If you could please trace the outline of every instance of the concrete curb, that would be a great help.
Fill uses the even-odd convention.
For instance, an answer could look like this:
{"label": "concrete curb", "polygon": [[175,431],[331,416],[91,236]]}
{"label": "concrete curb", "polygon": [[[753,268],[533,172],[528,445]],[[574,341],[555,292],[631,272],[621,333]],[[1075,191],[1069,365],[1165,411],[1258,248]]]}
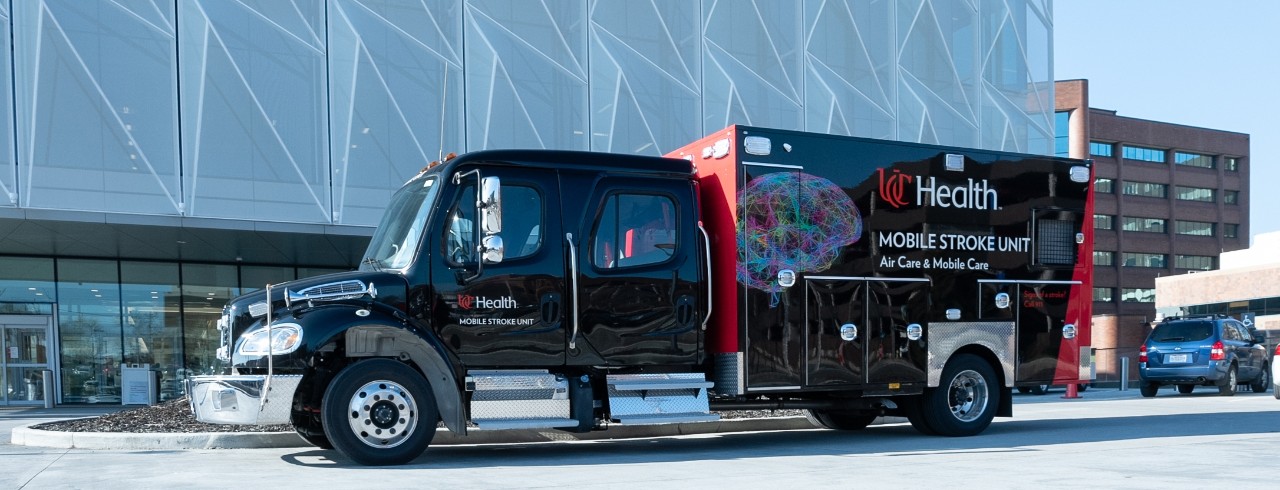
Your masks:
{"label": "concrete curb", "polygon": [[[60,448],[128,450],[189,449],[301,448],[312,447],[294,432],[140,433],[66,432],[34,429],[29,425],[13,429],[11,438],[14,445]],[[779,417],[755,419],[732,419],[709,422],[643,426],[612,425],[607,430],[582,433],[570,433],[550,429],[535,430],[470,431],[466,436],[456,435],[446,429],[438,429],[433,445],[478,444],[511,444],[565,441],[622,439],[717,433],[804,429],[816,428],[804,417]],[[876,424],[893,423],[895,418],[877,419]]]}

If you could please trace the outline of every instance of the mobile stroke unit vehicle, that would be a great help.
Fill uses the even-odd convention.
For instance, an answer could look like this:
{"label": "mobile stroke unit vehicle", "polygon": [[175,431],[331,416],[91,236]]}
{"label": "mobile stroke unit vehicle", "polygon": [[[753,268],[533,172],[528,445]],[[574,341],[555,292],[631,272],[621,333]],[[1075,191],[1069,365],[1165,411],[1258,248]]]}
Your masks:
{"label": "mobile stroke unit vehicle", "polygon": [[865,428],[879,415],[905,415],[920,432],[963,437],[983,432],[995,416],[1011,416],[1013,388],[1087,380],[1091,280],[1091,168],[1080,160],[732,126],[663,157],[538,150],[480,151],[426,168],[395,194],[358,270],[277,284],[230,301],[218,325],[226,374],[189,379],[192,408],[200,421],[235,424],[291,423],[306,440],[366,464],[400,464],[417,458],[431,442],[439,422],[455,433],[510,428],[602,429],[612,424],[659,424],[716,420],[718,410],[804,408],[821,426],[849,430]]}

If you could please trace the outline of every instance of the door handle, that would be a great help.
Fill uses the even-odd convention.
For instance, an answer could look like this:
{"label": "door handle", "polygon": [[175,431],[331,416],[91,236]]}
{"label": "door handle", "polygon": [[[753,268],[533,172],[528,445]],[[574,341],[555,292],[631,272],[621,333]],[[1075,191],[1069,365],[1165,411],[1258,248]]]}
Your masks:
{"label": "door handle", "polygon": [[572,233],[566,233],[566,240],[568,248],[570,271],[570,279],[569,284],[572,303],[571,314],[572,331],[569,341],[569,349],[572,350],[576,348],[576,337],[578,333],[579,323],[578,312],[579,308],[578,287],[578,270],[576,246],[575,246]]}

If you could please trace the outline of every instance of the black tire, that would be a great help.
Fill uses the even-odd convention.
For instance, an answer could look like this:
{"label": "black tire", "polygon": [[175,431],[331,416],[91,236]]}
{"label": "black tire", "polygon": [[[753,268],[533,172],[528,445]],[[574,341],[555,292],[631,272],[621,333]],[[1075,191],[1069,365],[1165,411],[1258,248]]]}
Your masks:
{"label": "black tire", "polygon": [[1017,389],[1018,393],[1023,394],[1027,394],[1031,392],[1031,388],[1029,387],[1017,387]]}
{"label": "black tire", "polygon": [[324,430],[327,438],[339,452],[360,464],[381,466],[404,464],[418,457],[427,448],[434,437],[439,416],[430,385],[419,373],[404,363],[389,359],[375,358],[356,363],[339,372],[327,389],[323,399],[322,412]]}
{"label": "black tire", "polygon": [[1236,394],[1238,379],[1237,367],[1233,364],[1229,368],[1227,375],[1218,385],[1220,396],[1233,396]]}
{"label": "black tire", "polygon": [[924,415],[922,406],[924,402],[924,396],[911,397],[911,398],[899,401],[903,414],[908,420],[912,427],[924,435],[938,435],[937,431],[930,426]]}
{"label": "black tire", "polygon": [[812,424],[835,430],[862,430],[871,424],[879,415],[874,412],[849,411],[825,410],[809,409],[806,413],[806,417]]}
{"label": "black tire", "polygon": [[1264,363],[1262,367],[1262,370],[1258,377],[1254,382],[1250,384],[1251,391],[1255,393],[1265,393],[1271,384],[1270,375],[1270,367]]}
{"label": "black tire", "polygon": [[1155,397],[1159,389],[1159,385],[1155,383],[1144,382],[1140,382],[1140,391],[1142,396],[1148,398]]}
{"label": "black tire", "polygon": [[960,354],[951,359],[943,370],[939,387],[925,390],[921,408],[924,422],[939,435],[954,437],[978,435],[990,425],[1000,402],[1001,391],[993,368],[981,358],[971,354]]}
{"label": "black tire", "polygon": [[1030,388],[1030,393],[1034,395],[1044,395],[1049,389],[1049,385],[1044,384],[1040,384]]}
{"label": "black tire", "polygon": [[1189,394],[1193,392],[1195,385],[1185,384],[1177,385],[1177,391],[1182,394]]}
{"label": "black tire", "polygon": [[1089,386],[1088,384],[1080,383],[1081,384],[1077,384],[1077,391],[1080,392],[1086,392]]}

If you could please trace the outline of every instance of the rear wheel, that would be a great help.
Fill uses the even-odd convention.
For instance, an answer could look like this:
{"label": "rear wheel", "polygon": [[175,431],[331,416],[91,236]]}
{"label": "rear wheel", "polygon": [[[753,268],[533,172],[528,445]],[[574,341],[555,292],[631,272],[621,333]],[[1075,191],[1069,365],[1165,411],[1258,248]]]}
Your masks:
{"label": "rear wheel", "polygon": [[1250,384],[1251,391],[1255,393],[1265,393],[1271,383],[1270,376],[1270,368],[1264,363],[1261,372],[1256,380]]}
{"label": "rear wheel", "polygon": [[1232,396],[1236,394],[1238,380],[1237,373],[1237,368],[1233,363],[1229,368],[1227,375],[1222,382],[1218,385],[1219,391],[1219,395],[1224,396]]}
{"label": "rear wheel", "polygon": [[812,423],[832,430],[861,430],[870,425],[879,415],[874,412],[823,410],[811,409],[806,411],[806,417]]}
{"label": "rear wheel", "polygon": [[1159,388],[1159,385],[1155,383],[1145,382],[1140,382],[1140,392],[1143,397],[1155,397]]}
{"label": "rear wheel", "polygon": [[1089,385],[1088,384],[1080,383],[1081,384],[1077,384],[1077,388],[1078,392],[1084,392],[1088,389]]}
{"label": "rear wheel", "polygon": [[995,374],[990,365],[981,358],[971,354],[960,354],[948,362],[942,373],[939,388],[926,390],[922,402],[922,413],[926,422],[937,434],[947,436],[971,436],[982,432],[991,423],[999,403],[1000,392]]}
{"label": "rear wheel", "polygon": [[925,417],[923,410],[924,396],[919,396],[900,402],[904,414],[912,426],[920,433],[926,435],[936,435],[939,433],[931,427]]}
{"label": "rear wheel", "polygon": [[350,459],[365,465],[395,465],[409,462],[418,456],[427,448],[434,436],[439,416],[429,384],[418,372],[402,362],[379,358],[358,362],[341,371],[332,381],[325,394],[322,407],[325,434],[335,448]]}
{"label": "rear wheel", "polygon": [[1030,393],[1036,395],[1044,395],[1049,389],[1049,385],[1041,384],[1030,388]]}
{"label": "rear wheel", "polygon": [[1195,385],[1183,384],[1181,385],[1177,385],[1177,391],[1182,394],[1188,394],[1193,392]]}

